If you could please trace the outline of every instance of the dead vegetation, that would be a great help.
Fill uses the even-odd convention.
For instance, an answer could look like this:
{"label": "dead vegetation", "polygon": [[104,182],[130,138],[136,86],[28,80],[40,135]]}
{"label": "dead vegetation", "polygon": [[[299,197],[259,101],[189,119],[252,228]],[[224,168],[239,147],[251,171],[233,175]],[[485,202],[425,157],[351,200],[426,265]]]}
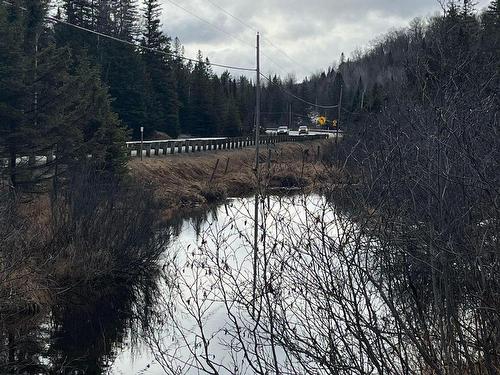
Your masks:
{"label": "dead vegetation", "polygon": [[[129,166],[132,175],[154,190],[156,196],[162,205],[165,219],[170,219],[175,215],[202,208],[212,203],[219,202],[230,196],[245,196],[255,191],[257,184],[255,169],[255,148],[199,154],[182,155],[131,160]],[[311,190],[322,190],[326,181],[325,176],[332,173],[331,167],[322,163],[322,152],[328,148],[328,140],[318,142],[290,143],[268,147],[263,145],[260,154],[260,172],[262,184],[265,188],[272,190],[288,190],[292,189]]]}
{"label": "dead vegetation", "polygon": [[123,283],[128,283],[155,268],[157,259],[162,252],[168,234],[158,233],[157,206],[151,192],[133,181],[121,181],[114,178],[102,178],[89,170],[80,170],[68,179],[66,188],[60,192],[58,197],[40,196],[27,203],[14,197],[0,201],[0,317],[6,319],[24,313],[30,314],[49,309],[75,294],[91,297]]}

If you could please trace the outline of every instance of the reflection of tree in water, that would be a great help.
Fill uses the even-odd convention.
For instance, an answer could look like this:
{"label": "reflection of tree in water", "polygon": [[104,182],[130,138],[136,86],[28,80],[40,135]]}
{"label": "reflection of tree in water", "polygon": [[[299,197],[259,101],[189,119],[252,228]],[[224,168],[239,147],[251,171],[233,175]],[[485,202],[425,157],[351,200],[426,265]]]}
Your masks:
{"label": "reflection of tree in water", "polygon": [[4,319],[1,316],[0,331],[0,373],[26,373],[31,374],[46,373],[45,368],[33,357],[36,355],[44,355],[46,343],[45,339],[46,332],[41,325],[41,318],[30,317],[18,317],[15,319]]}
{"label": "reflection of tree in water", "polygon": [[168,222],[168,227],[169,227],[172,238],[178,238],[182,232],[183,225],[187,222],[192,226],[196,234],[196,238],[200,237],[202,228],[204,223],[210,220],[217,220],[218,206],[213,205],[207,209],[205,209],[191,212],[188,216],[179,216],[172,219]]}
{"label": "reflection of tree in water", "polygon": [[197,212],[196,214],[190,216],[190,222],[194,230],[196,235],[196,239],[200,239],[204,225],[208,221],[217,221],[217,216],[218,206],[213,206],[208,209],[209,210]]}
{"label": "reflection of tree in water", "polygon": [[125,341],[136,344],[140,333],[146,328],[158,293],[157,274],[143,277],[133,283],[116,288],[112,288],[98,297],[89,297],[85,295],[76,296],[55,308],[48,319],[18,321],[14,323],[3,322],[0,328],[0,373],[16,373],[37,374],[41,373],[76,374],[101,374],[111,365]]}

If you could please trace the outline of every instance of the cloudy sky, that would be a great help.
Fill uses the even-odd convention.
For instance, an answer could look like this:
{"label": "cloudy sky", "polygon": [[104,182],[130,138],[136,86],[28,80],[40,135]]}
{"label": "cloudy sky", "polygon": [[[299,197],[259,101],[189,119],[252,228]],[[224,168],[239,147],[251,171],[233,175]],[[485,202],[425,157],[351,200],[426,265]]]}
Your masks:
{"label": "cloudy sky", "polygon": [[[259,30],[263,38],[262,47],[262,72],[282,75],[293,74],[300,80],[305,76],[325,69],[339,58],[342,51],[348,58],[356,48],[365,48],[377,37],[395,28],[404,27],[414,18],[420,16],[430,16],[441,11],[438,0],[161,0],[163,7],[163,27],[171,37],[178,36],[185,47],[185,57],[195,57],[199,49],[213,62],[239,66],[255,67],[255,30]],[[478,8],[486,7],[490,0],[478,0]],[[222,8],[239,19],[242,23],[225,13]]]}

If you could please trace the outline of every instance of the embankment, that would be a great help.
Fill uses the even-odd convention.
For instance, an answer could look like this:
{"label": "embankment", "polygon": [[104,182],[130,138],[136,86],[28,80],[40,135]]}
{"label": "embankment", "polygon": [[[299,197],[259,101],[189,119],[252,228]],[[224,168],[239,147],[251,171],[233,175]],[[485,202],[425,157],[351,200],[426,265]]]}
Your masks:
{"label": "embankment", "polygon": [[[40,310],[47,310],[78,295],[86,299],[99,298],[110,290],[125,283],[129,284],[156,267],[156,261],[164,249],[163,243],[169,239],[158,237],[157,227],[164,224],[158,222],[159,210],[163,213],[162,218],[166,220],[185,215],[222,201],[227,197],[241,197],[253,193],[258,185],[255,170],[255,148],[230,150],[130,160],[130,179],[104,179],[87,170],[72,171],[57,199],[51,200],[48,195],[34,197],[29,203],[0,201],[0,261],[4,265],[0,272],[0,319],[15,318],[21,312],[31,313]],[[331,148],[328,141],[313,141],[301,143],[284,143],[271,147],[263,146],[260,155],[260,186],[267,191],[287,190],[320,191],[329,184],[336,171],[322,161]]]}
{"label": "embankment", "polygon": [[[258,184],[255,169],[255,148],[220,151],[206,153],[149,158],[143,160],[133,159],[128,163],[132,175],[154,191],[163,208],[165,219],[170,219],[175,215],[186,214],[193,210],[202,209],[207,205],[219,202],[227,197],[244,196],[254,192]],[[322,190],[327,179],[334,171],[322,162],[324,150],[330,149],[328,140],[299,143],[284,143],[269,147],[261,147],[260,158],[260,174],[261,186],[268,190],[302,189],[307,191]]]}

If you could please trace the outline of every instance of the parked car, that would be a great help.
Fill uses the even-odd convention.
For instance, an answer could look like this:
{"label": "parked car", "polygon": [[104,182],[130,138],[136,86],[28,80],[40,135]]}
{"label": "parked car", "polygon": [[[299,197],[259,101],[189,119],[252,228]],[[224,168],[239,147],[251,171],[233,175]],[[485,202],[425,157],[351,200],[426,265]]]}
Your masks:
{"label": "parked car", "polygon": [[280,126],[279,128],[278,126],[277,134],[289,134],[289,130],[287,126]]}
{"label": "parked car", "polygon": [[300,136],[300,134],[308,134],[309,132],[308,127],[306,126],[300,126],[298,130]]}

